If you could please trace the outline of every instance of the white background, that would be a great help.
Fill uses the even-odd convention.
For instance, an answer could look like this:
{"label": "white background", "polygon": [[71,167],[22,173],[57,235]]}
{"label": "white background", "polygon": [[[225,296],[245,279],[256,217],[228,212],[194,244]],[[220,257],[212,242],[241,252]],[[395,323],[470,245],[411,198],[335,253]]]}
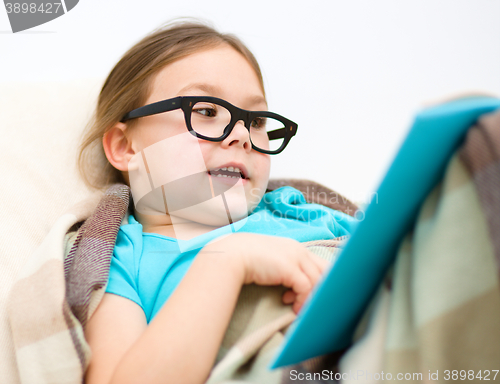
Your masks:
{"label": "white background", "polygon": [[83,0],[66,15],[25,32],[12,34],[5,9],[0,5],[0,81],[64,81],[80,78],[104,78],[124,52],[147,33],[172,18],[183,16],[196,17],[211,21],[217,29],[238,35],[254,53],[262,67],[270,109],[299,123],[298,134],[282,154],[273,158],[272,177],[306,178],[322,183],[361,203],[376,188],[406,133],[413,116],[424,104],[466,92],[485,92],[500,96],[500,0],[358,0],[260,1],[237,2],[233,0],[144,0],[140,1],[108,0]]}

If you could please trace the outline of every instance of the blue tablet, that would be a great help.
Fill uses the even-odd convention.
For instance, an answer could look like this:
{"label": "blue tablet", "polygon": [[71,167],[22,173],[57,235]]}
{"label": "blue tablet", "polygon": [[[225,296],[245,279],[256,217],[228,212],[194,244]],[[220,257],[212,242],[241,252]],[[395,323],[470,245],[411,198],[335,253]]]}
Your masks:
{"label": "blue tablet", "polygon": [[304,360],[348,347],[351,342],[354,330],[363,312],[382,280],[385,273],[395,258],[399,244],[416,219],[419,208],[430,191],[441,179],[451,156],[463,140],[467,131],[481,115],[500,108],[500,99],[487,97],[473,97],[457,100],[424,110],[416,116],[412,127],[378,189],[377,196],[366,209],[365,218],[360,222],[339,258],[308,300],[287,333],[280,350],[271,364],[271,368],[295,364]]}

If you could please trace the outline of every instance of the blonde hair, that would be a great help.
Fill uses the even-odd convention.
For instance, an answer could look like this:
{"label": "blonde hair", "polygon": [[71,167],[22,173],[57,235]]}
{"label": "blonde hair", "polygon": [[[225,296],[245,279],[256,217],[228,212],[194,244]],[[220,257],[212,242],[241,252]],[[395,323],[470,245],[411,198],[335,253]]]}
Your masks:
{"label": "blonde hair", "polygon": [[[148,35],[126,52],[110,73],[101,90],[93,117],[86,127],[79,149],[78,160],[78,169],[85,183],[89,186],[99,190],[117,182],[126,183],[122,173],[111,165],[105,155],[102,143],[102,139],[105,133],[123,118],[125,113],[142,106],[148,98],[155,75],[166,66],[195,52],[217,47],[222,44],[227,44],[245,57],[255,71],[264,93],[263,79],[260,68],[254,56],[246,46],[234,35],[220,33],[213,28],[198,21],[177,21],[163,26]],[[136,120],[132,120],[126,123],[128,130],[135,125]]]}

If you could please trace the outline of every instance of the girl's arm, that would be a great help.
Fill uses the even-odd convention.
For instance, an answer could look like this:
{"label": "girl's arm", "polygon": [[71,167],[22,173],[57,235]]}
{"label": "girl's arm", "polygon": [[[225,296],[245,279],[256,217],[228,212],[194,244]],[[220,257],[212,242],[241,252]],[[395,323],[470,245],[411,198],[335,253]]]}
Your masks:
{"label": "girl's arm", "polygon": [[106,383],[160,383],[193,384],[205,382],[210,372],[231,317],[242,285],[252,283],[263,285],[284,285],[293,289],[284,295],[283,302],[292,303],[297,312],[327,264],[309,251],[299,243],[290,239],[244,233],[232,235],[207,245],[198,255],[176,290],[148,326],[140,307],[127,299],[107,294],[87,325],[86,335],[92,350],[92,358],[86,378],[87,384]]}

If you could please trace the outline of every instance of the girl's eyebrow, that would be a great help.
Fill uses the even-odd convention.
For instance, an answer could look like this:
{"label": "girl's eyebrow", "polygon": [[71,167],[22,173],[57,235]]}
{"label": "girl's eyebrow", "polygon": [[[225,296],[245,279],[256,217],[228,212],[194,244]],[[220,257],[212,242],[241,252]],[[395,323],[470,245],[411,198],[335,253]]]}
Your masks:
{"label": "girl's eyebrow", "polygon": [[[220,95],[223,93],[221,88],[215,85],[204,83],[192,83],[183,88],[179,91],[178,95],[182,96],[183,93],[193,91],[193,90],[202,92],[208,96],[215,96]],[[248,105],[252,106],[261,104],[267,106],[267,102],[265,98],[261,95],[253,95],[246,98]]]}
{"label": "girl's eyebrow", "polygon": [[203,92],[207,94],[208,95],[219,95],[222,93],[222,89],[218,86],[212,85],[205,83],[191,83],[179,91],[179,94],[190,91],[194,90],[198,90]]}

